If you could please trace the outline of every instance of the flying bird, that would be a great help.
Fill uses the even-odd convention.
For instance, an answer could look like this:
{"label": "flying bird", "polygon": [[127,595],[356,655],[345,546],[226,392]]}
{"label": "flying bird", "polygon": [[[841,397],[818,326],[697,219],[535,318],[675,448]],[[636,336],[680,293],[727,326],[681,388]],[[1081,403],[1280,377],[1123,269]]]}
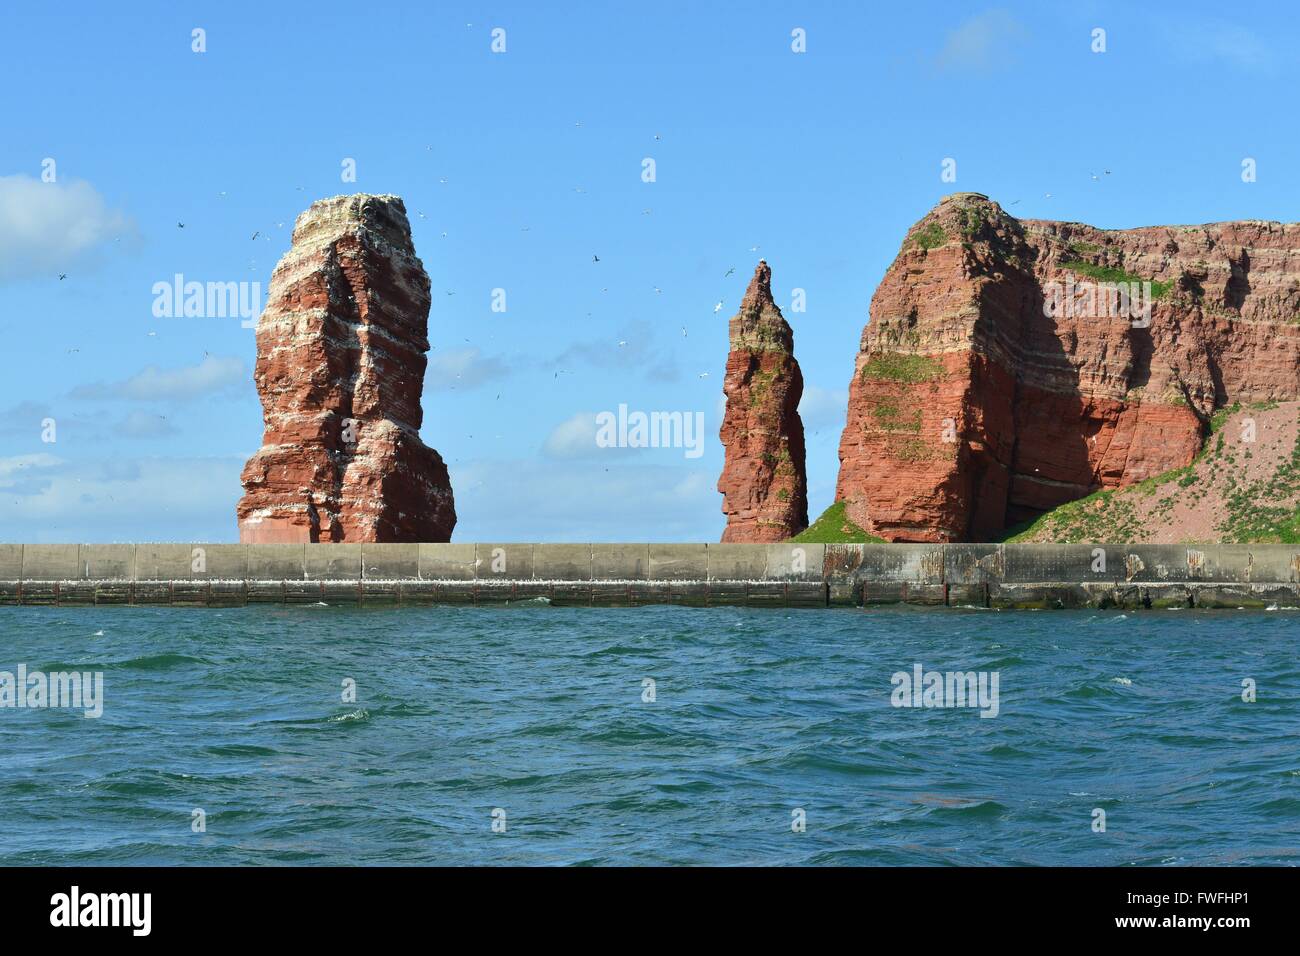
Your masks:
{"label": "flying bird", "polygon": [[720,299],[715,305],[713,310],[714,314],[716,314],[721,311],[723,304]]}
{"label": "flying bird", "polygon": [[592,261],[593,259],[593,263],[597,263],[601,261],[598,256],[593,254]]}
{"label": "flying bird", "polygon": [[66,273],[61,273],[58,277],[60,281],[64,280],[68,277]]}
{"label": "flying bird", "polygon": [[259,237],[261,231],[255,231],[250,239],[255,240]]}
{"label": "flying bird", "polygon": [[185,228],[185,224],[182,222],[179,222],[178,220],[177,227],[181,229]]}
{"label": "flying bird", "polygon": [[724,274],[724,278],[730,277],[735,271],[734,267],[728,269],[728,271]]}

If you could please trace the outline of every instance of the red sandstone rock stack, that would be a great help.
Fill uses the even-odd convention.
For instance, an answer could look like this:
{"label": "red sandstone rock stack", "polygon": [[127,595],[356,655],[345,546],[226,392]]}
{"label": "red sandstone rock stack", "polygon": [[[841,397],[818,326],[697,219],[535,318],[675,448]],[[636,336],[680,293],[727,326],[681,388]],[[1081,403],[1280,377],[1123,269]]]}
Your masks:
{"label": "red sandstone rock stack", "polygon": [[793,355],[793,333],[770,295],[770,266],[760,261],[738,311],[729,324],[730,346],[723,389],[728,401],[720,434],[725,451],[724,469],[718,483],[727,520],[722,542],[779,542],[805,529],[808,524],[803,426],[797,409],[804,389],[800,368]]}
{"label": "red sandstone rock stack", "polygon": [[[1255,221],[1105,231],[1077,223],[1013,219],[988,198],[967,192],[947,197],[913,228],[873,297],[851,384],[847,422],[841,441],[837,495],[852,522],[890,541],[976,541],[1095,490],[1129,485],[1189,463],[1202,446],[1213,410],[1233,403],[1300,398],[1300,225]],[[1072,298],[1085,285],[1133,278],[1154,282],[1150,321]],[[1074,308],[1058,308],[1061,288]]]}
{"label": "red sandstone rock stack", "polygon": [[438,453],[424,445],[419,436],[431,282],[414,250],[404,205],[399,197],[358,194],[317,201],[296,220],[291,247],[272,274],[267,303],[258,323],[255,380],[264,410],[265,433],[262,446],[241,473],[245,493],[237,508],[241,542],[446,542],[457,520],[447,468]]}

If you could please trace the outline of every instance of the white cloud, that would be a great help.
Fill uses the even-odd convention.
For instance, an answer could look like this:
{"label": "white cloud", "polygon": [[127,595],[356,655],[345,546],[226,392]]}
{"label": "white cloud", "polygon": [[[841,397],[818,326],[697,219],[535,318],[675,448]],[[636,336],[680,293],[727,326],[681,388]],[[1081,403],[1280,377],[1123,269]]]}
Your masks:
{"label": "white cloud", "polygon": [[243,460],[231,458],[114,458],[71,463],[47,453],[0,459],[0,539],[35,542],[60,541],[236,540],[238,533],[234,510],[240,493],[239,476]]}
{"label": "white cloud", "polygon": [[467,390],[496,379],[505,378],[509,369],[499,358],[484,356],[479,348],[465,348],[438,353],[430,360],[426,376],[426,388],[433,390]]}
{"label": "white cloud", "polygon": [[599,368],[621,368],[642,374],[649,381],[669,383],[679,380],[680,373],[669,351],[659,346],[656,341],[654,327],[648,322],[634,322],[614,336],[585,342],[576,342],[551,359],[543,363],[543,369],[571,371],[575,365],[584,364]]}
{"label": "white cloud", "polygon": [[641,452],[645,449],[620,447],[602,447],[597,445],[596,440],[598,429],[596,414],[591,412],[579,412],[557,425],[543,442],[542,453],[548,458],[559,460],[609,460]]}
{"label": "white cloud", "polygon": [[135,235],[135,224],[126,214],[110,209],[105,201],[88,182],[80,181],[46,183],[27,175],[0,176],[0,280],[29,278],[42,275],[55,279],[58,272],[73,269],[100,246],[124,234]]}
{"label": "white cloud", "polygon": [[73,398],[87,400],[184,401],[197,399],[226,391],[239,384],[247,384],[252,391],[252,381],[242,360],[235,357],[206,356],[197,366],[168,369],[149,366],[130,378],[112,383],[94,383],[78,386],[69,394]]}
{"label": "white cloud", "polygon": [[635,462],[550,461],[546,460],[472,461],[450,467],[459,521],[452,540],[549,541],[652,541],[656,542],[718,540],[724,525],[715,464],[655,464],[639,456]]}
{"label": "white cloud", "polygon": [[806,385],[798,408],[806,433],[830,426],[842,427],[846,422],[848,394],[846,389],[826,389],[812,385]]}
{"label": "white cloud", "polygon": [[1163,16],[1150,18],[1153,26],[1163,34],[1166,42],[1178,59],[1188,63],[1221,62],[1246,72],[1272,72],[1278,65],[1278,53],[1256,34],[1238,23],[1218,18],[1183,16],[1173,18]]}
{"label": "white cloud", "polygon": [[177,434],[178,430],[163,416],[149,413],[135,408],[127,414],[124,419],[112,426],[114,433],[130,438],[157,438]]}
{"label": "white cloud", "polygon": [[1008,65],[1014,58],[1028,34],[1026,28],[1005,9],[993,9],[968,19],[947,34],[944,45],[937,58],[937,64],[941,69],[987,71]]}
{"label": "white cloud", "polygon": [[562,459],[595,458],[601,453],[615,453],[616,449],[599,448],[596,443],[597,426],[595,413],[579,412],[555,427],[544,441],[541,452],[549,458]]}

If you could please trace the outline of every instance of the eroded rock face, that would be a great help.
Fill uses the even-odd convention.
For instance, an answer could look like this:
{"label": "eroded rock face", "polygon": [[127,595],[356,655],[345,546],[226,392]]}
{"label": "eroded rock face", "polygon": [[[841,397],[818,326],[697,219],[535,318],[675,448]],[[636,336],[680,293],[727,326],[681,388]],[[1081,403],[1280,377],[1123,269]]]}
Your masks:
{"label": "eroded rock face", "polygon": [[793,333],[771,296],[769,265],[760,261],[738,311],[729,323],[730,345],[723,388],[727,401],[720,437],[725,451],[725,465],[717,487],[724,497],[722,508],[728,519],[722,542],[780,542],[808,526],[804,435],[798,407],[804,389],[800,368],[793,355]]}
{"label": "eroded rock face", "polygon": [[[978,541],[1092,491],[1129,485],[1188,464],[1203,445],[1213,411],[1228,404],[1300,398],[1300,225],[1253,221],[1107,231],[1076,223],[1014,219],[985,197],[968,193],[948,197],[913,227],[874,296],[850,387],[848,418],[841,442],[837,497],[854,523],[890,541]],[[1149,319],[1133,300],[1124,312],[1099,282],[1153,281]]]}
{"label": "eroded rock face", "polygon": [[256,384],[264,411],[264,444],[242,470],[245,493],[237,508],[241,542],[448,542],[456,519],[448,472],[442,458],[419,438],[431,282],[414,250],[404,205],[398,196],[357,194],[314,202],[296,221],[291,248],[274,270],[257,330]]}

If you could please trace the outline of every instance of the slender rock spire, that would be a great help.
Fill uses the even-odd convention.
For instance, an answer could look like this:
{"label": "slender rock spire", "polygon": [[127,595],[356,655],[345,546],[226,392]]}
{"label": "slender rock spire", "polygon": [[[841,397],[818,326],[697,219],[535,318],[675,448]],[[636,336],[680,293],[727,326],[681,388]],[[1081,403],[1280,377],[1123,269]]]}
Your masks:
{"label": "slender rock spire", "polygon": [[798,409],[803,390],[802,374],[793,354],[793,333],[773,299],[770,286],[771,268],[760,260],[737,313],[729,323],[730,345],[723,390],[728,402],[720,434],[726,458],[717,489],[724,495],[722,509],[727,519],[722,542],[772,542],[784,540],[808,527],[804,433]]}

